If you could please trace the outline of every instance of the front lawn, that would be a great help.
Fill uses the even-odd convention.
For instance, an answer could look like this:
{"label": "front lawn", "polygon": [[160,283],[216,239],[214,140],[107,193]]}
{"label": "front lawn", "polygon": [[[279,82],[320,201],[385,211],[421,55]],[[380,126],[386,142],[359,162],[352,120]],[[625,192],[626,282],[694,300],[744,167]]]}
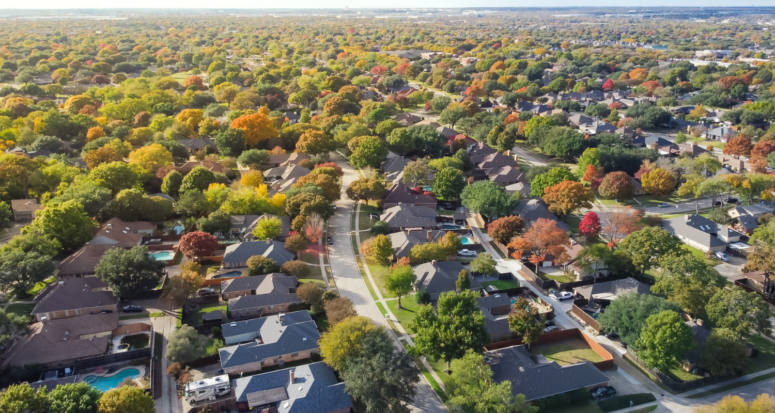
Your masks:
{"label": "front lawn", "polygon": [[38,283],[31,289],[27,291],[27,295],[33,297],[37,295],[40,291],[48,285],[58,278],[55,276],[53,276],[49,278],[40,283]]}
{"label": "front lawn", "polygon": [[[377,207],[372,205],[367,205],[364,203],[360,203],[360,210],[358,226],[358,230],[368,230],[372,228],[373,224],[379,221],[379,215],[381,214],[381,210]],[[376,218],[375,218],[370,215],[376,215]]]}
{"label": "front lawn", "polygon": [[320,260],[319,255],[315,252],[308,252],[304,251],[306,252],[300,252],[299,255],[299,260],[309,264],[320,264]]}
{"label": "front lawn", "polygon": [[679,367],[672,369],[668,372],[667,376],[677,381],[682,382],[689,382],[703,378],[703,376],[698,375],[690,373]]}
{"label": "front lawn", "polygon": [[747,335],[744,340],[753,345],[758,350],[758,354],[750,358],[747,366],[743,370],[744,375],[757,372],[774,367],[775,367],[775,343],[759,335]]}
{"label": "front lawn", "polygon": [[[385,278],[389,275],[390,271],[390,267],[383,266],[379,264],[371,258],[367,256],[366,261],[367,265],[372,277],[374,280],[380,292],[384,298],[393,298],[397,296],[387,291],[385,287]],[[368,280],[364,280],[369,284]]]}
{"label": "front lawn", "polygon": [[313,282],[325,287],[325,284],[322,273],[321,267],[308,265],[308,274],[303,277],[299,277],[299,283]]}
{"label": "front lawn", "polygon": [[226,314],[228,308],[228,304],[214,304],[200,307],[199,307],[188,315],[188,324],[193,326],[202,325],[202,316],[206,313],[219,310],[223,311],[224,315]]}
{"label": "front lawn", "polygon": [[688,245],[684,244],[680,246],[685,250],[689,251],[692,255],[701,260],[705,261],[707,265],[713,267],[719,264],[720,262],[712,259],[706,258],[705,253]]}
{"label": "front lawn", "polygon": [[577,234],[580,232],[579,228],[582,218],[579,217],[575,215],[570,215],[566,217],[566,222],[570,228],[573,233]]}
{"label": "front lawn", "polygon": [[387,304],[391,312],[402,326],[405,331],[409,334],[414,334],[413,330],[409,328],[409,325],[414,318],[417,312],[420,310],[421,306],[414,301],[414,296],[407,296],[401,298],[402,309],[398,310],[398,300],[385,301]]}
{"label": "front lawn", "polygon": [[5,311],[7,313],[11,313],[27,317],[30,317],[32,311],[36,305],[35,303],[29,303],[27,304],[13,304],[9,305]]}
{"label": "front lawn", "polygon": [[520,286],[512,281],[504,280],[497,280],[495,281],[487,281],[481,283],[485,288],[492,285],[496,287],[498,290],[502,290],[514,288],[518,288]]}
{"label": "front lawn", "polygon": [[598,362],[602,362],[603,358],[595,352],[585,343],[578,339],[571,339],[555,343],[540,345],[534,345],[530,350],[530,354],[534,356],[540,354],[550,361],[555,361],[561,365],[566,365],[573,364],[585,361],[589,361],[593,363]]}

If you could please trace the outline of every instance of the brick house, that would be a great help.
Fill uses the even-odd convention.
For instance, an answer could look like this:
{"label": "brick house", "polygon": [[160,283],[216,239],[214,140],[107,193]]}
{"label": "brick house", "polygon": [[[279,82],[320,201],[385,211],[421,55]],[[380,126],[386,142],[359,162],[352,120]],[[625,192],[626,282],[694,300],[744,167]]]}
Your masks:
{"label": "brick house", "polygon": [[95,245],[87,244],[63,260],[58,267],[58,273],[59,277],[81,277],[89,275],[94,275],[96,266],[107,251],[114,248],[123,248],[127,249],[135,246],[131,244],[109,244]]}
{"label": "brick house", "polygon": [[154,223],[142,221],[134,222],[127,222],[117,218],[113,218],[99,227],[94,237],[89,243],[91,245],[114,244],[126,244],[141,245],[143,237],[147,235],[151,235],[158,226]]}
{"label": "brick house", "polygon": [[411,188],[407,187],[401,180],[395,182],[391,188],[387,189],[383,205],[385,209],[400,205],[419,206],[425,206],[434,210],[438,202],[434,196],[416,192]]}
{"label": "brick house", "polygon": [[243,296],[253,295],[274,294],[283,294],[287,295],[294,294],[297,285],[297,281],[296,277],[280,273],[269,274],[237,278],[221,282],[221,296],[224,301]]}
{"label": "brick house", "polygon": [[60,281],[46,293],[33,309],[32,313],[37,321],[50,320],[98,314],[103,311],[118,312],[119,297],[114,296],[107,284],[95,277],[84,277],[82,278],[70,278]]}
{"label": "brick house", "polygon": [[21,199],[19,200],[11,200],[11,204],[13,216],[13,220],[17,222],[21,222],[30,221],[35,218],[37,210],[42,208],[41,204],[35,199]]}
{"label": "brick house", "polygon": [[222,268],[240,268],[247,267],[247,262],[249,258],[260,255],[274,260],[280,266],[289,261],[291,261],[295,258],[294,254],[286,250],[283,243],[273,240],[255,241],[243,242],[230,245],[226,248],[222,263]]}

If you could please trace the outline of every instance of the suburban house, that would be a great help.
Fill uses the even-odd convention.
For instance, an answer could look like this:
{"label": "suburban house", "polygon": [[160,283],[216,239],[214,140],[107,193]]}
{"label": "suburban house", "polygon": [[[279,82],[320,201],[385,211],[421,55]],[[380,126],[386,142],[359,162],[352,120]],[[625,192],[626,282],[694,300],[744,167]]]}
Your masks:
{"label": "suburban house", "polygon": [[192,170],[197,167],[204,167],[213,172],[224,173],[226,170],[219,162],[210,160],[203,160],[199,161],[191,161],[187,162],[180,167],[180,174],[187,175]]}
{"label": "suburban house", "polygon": [[529,183],[521,182],[516,182],[518,183],[510,184],[505,187],[506,192],[511,193],[520,192],[524,200],[530,198],[531,187]]}
{"label": "suburban house", "polygon": [[[461,263],[457,261],[432,261],[432,262],[419,265],[413,268],[414,273],[416,277],[415,289],[419,291],[425,291],[429,293],[432,301],[437,301],[442,293],[456,290],[456,282],[461,271],[465,269]],[[470,290],[474,291],[481,290],[483,287],[479,281],[469,274]]]}
{"label": "suburban house", "polygon": [[36,323],[31,327],[31,332],[9,359],[11,364],[19,366],[30,364],[40,364],[51,367],[55,367],[72,364],[77,359],[105,355],[114,329],[118,327],[119,314],[116,312],[107,314],[97,314],[87,316],[45,321]]}
{"label": "suburban house", "polygon": [[495,168],[487,170],[487,175],[490,180],[503,187],[519,183],[527,183],[525,174],[516,168],[509,166],[505,166],[503,167]]}
{"label": "suburban house", "polygon": [[269,336],[276,332],[280,328],[286,328],[290,325],[313,321],[307,310],[278,314],[265,317],[233,322],[222,324],[222,330],[225,344],[230,345],[249,342]]}
{"label": "suburban house", "polygon": [[147,235],[152,235],[153,231],[157,228],[156,224],[144,221],[130,222],[126,222],[118,218],[113,218],[108,221],[99,227],[94,237],[88,244],[94,245],[113,244],[131,244],[135,246],[142,244],[143,237]]}
{"label": "suburban house", "polygon": [[221,348],[219,352],[221,367],[226,374],[237,374],[258,371],[265,367],[279,365],[289,362],[311,358],[313,353],[320,353],[319,344],[320,333],[314,321],[310,320],[297,323],[284,324],[279,321],[275,322],[263,323],[256,339],[249,342]]}
{"label": "suburban house", "polygon": [[593,124],[584,126],[583,130],[591,134],[612,133],[616,132],[616,127],[608,123],[600,121],[598,121]]}
{"label": "suburban house", "polygon": [[739,228],[749,235],[759,226],[758,219],[762,215],[773,212],[773,210],[765,205],[757,204],[750,205],[738,205],[731,209],[727,212],[730,217],[737,220],[739,224]]}
{"label": "suburban house", "polygon": [[726,126],[722,126],[714,128],[708,130],[703,134],[706,139],[720,141],[726,143],[731,138],[737,135],[737,132],[731,128]]}
{"label": "suburban house", "polygon": [[388,236],[391,240],[394,252],[393,256],[395,260],[408,256],[410,251],[415,245],[419,245],[436,242],[445,235],[447,231],[441,230],[432,230],[420,230],[410,231],[404,230],[388,234]]}
{"label": "suburban house", "polygon": [[81,278],[69,278],[58,281],[53,287],[48,287],[41,299],[32,310],[32,314],[37,321],[50,320],[92,315],[105,311],[118,312],[119,297],[114,296],[108,285],[96,277],[83,277]]}
{"label": "suburban house", "polygon": [[483,161],[486,156],[497,153],[497,151],[485,143],[481,142],[473,146],[469,151],[469,155],[470,159],[473,164],[477,164]]}
{"label": "suburban house", "polygon": [[632,139],[632,143],[634,147],[639,148],[656,149],[659,155],[666,156],[679,153],[679,146],[673,142],[659,136],[651,135]]}
{"label": "suburban house", "polygon": [[506,167],[514,168],[518,167],[518,162],[513,157],[506,155],[498,153],[493,153],[482,157],[479,161],[475,163],[478,167],[484,171],[489,174],[490,170]]}
{"label": "suburban house", "polygon": [[385,209],[391,208],[398,205],[418,206],[422,206],[435,209],[437,202],[436,198],[432,195],[428,195],[421,192],[417,192],[405,185],[402,181],[398,180],[390,188],[386,190],[386,192],[383,204]]}
{"label": "suburban house", "polygon": [[428,230],[436,228],[436,221],[437,213],[434,209],[424,206],[399,205],[387,208],[380,216],[380,220],[386,222],[391,232],[396,232],[408,229],[424,229]]}
{"label": "suburban house", "polygon": [[290,154],[270,155],[267,165],[271,167],[284,166],[289,164],[293,164],[298,165],[301,161],[306,160],[310,160],[311,156],[306,154],[294,152]]}
{"label": "suburban house", "polygon": [[671,234],[676,236],[683,242],[688,245],[704,252],[713,251],[725,251],[728,245],[740,241],[742,234],[726,226],[717,224],[702,216],[693,214],[685,216],[667,219],[662,222],[662,228]]}
{"label": "suburban house", "polygon": [[410,161],[409,159],[402,157],[393,157],[388,159],[381,164],[381,169],[384,174],[385,178],[385,182],[388,184],[401,180],[403,173],[404,169]]}
{"label": "suburban house", "polygon": [[[297,285],[297,280],[295,276],[278,273],[272,273],[253,276],[244,277],[227,280],[221,282],[221,297],[224,301],[243,296],[271,294],[286,295],[295,294],[295,290]],[[291,301],[295,302],[295,296]]]}
{"label": "suburban house", "polygon": [[58,276],[63,278],[68,277],[81,277],[95,274],[95,268],[107,251],[114,248],[123,248],[127,249],[136,245],[130,244],[103,244],[97,245],[87,244],[82,247],[62,261],[58,267]]}
{"label": "suburban house", "polygon": [[243,240],[246,235],[251,233],[257,224],[260,216],[258,215],[231,215],[230,218],[231,222],[230,235],[238,237]]}
{"label": "suburban house", "polygon": [[[238,290],[242,288],[251,287],[240,283],[228,290],[225,294],[242,293],[244,295],[237,295],[233,298],[228,299],[229,310],[233,318],[251,318],[290,311],[292,306],[302,303],[295,291],[295,279],[289,279],[281,278],[288,276],[272,277],[267,276],[260,284],[255,284],[255,290]],[[245,280],[262,276],[236,278],[230,281]]]}
{"label": "suburban house", "polygon": [[711,155],[711,153],[704,148],[698,145],[692,141],[677,145],[679,146],[679,155],[683,155],[684,153],[688,153],[694,158],[701,156],[699,155],[707,154]]}
{"label": "suburban house", "polygon": [[556,222],[557,227],[569,232],[570,232],[570,227],[565,222],[559,221],[558,217],[548,209],[547,203],[540,199],[522,199],[519,203],[513,210],[513,214],[520,216],[528,227],[530,226],[540,218],[548,219]]}
{"label": "suburban house", "polygon": [[592,125],[596,122],[591,118],[581,114],[575,114],[568,117],[570,124],[578,128],[582,128],[587,127]]}
{"label": "suburban house", "polygon": [[591,389],[608,385],[609,378],[588,361],[562,366],[555,362],[549,362],[542,356],[537,356],[535,361],[524,346],[519,345],[486,352],[484,356],[493,373],[494,382],[511,381],[512,395],[523,394],[526,401],[536,400],[584,388]]}
{"label": "suburban house", "polygon": [[311,172],[309,169],[293,164],[289,164],[287,165],[273,168],[264,172],[265,182],[272,191],[279,192],[283,192],[290,188],[292,184],[296,183],[298,179],[309,174]]}
{"label": "suburban house", "polygon": [[13,217],[13,220],[17,222],[23,222],[30,221],[34,219],[37,211],[43,207],[36,199],[20,199],[18,200],[11,200],[11,205]]}
{"label": "suburban house", "polygon": [[283,243],[275,240],[264,240],[260,241],[248,241],[229,245],[226,249],[222,263],[222,268],[236,268],[247,267],[247,261],[250,257],[260,255],[274,260],[280,266],[289,261],[291,261],[295,258],[294,254],[286,250]]}
{"label": "suburban house", "polygon": [[415,115],[405,112],[403,112],[395,116],[394,120],[401,124],[402,126],[407,127],[417,123],[423,120],[423,119]]}
{"label": "suburban house", "polygon": [[266,409],[267,412],[298,413],[351,413],[354,408],[352,400],[345,390],[345,383],[338,381],[332,368],[327,366],[323,361],[291,368],[240,378],[233,380],[233,386],[237,404],[240,411],[246,411],[256,408]]}
{"label": "suburban house", "polygon": [[201,137],[193,139],[182,139],[177,142],[185,147],[192,154],[202,149],[215,150],[216,146],[213,138],[207,137]]}

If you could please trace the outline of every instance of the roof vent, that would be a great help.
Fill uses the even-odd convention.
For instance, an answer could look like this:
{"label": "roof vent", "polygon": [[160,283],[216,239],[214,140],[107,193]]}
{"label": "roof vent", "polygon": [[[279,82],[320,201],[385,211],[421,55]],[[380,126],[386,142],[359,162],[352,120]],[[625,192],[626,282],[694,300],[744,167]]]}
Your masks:
{"label": "roof vent", "polygon": [[231,323],[230,326],[232,327],[234,327],[238,324],[234,323]]}
{"label": "roof vent", "polygon": [[305,337],[303,337],[303,341],[307,341],[307,338]]}

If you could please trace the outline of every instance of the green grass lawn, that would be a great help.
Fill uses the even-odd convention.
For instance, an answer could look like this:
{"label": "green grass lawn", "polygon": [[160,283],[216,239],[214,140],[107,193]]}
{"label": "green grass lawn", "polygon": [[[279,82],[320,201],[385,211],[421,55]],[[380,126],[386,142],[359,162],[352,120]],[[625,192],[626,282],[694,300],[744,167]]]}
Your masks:
{"label": "green grass lawn", "polygon": [[490,241],[489,243],[499,256],[503,259],[507,259],[506,255],[503,252],[495,243],[494,241]]}
{"label": "green grass lawn", "polygon": [[485,287],[485,288],[491,285],[495,286],[498,290],[502,290],[506,289],[517,288],[520,286],[512,281],[504,280],[497,280],[495,281],[489,281],[480,283]]}
{"label": "green grass lawn", "polygon": [[320,262],[319,256],[317,253],[307,252],[303,252],[299,253],[299,260],[309,264],[318,264],[319,266]]}
{"label": "green grass lawn", "polygon": [[759,335],[748,335],[744,339],[758,349],[758,354],[755,356],[750,358],[748,365],[743,370],[743,375],[757,372],[774,367],[775,367],[775,343]]}
{"label": "green grass lawn", "polygon": [[197,308],[196,310],[189,314],[188,320],[188,324],[193,325],[191,326],[201,325],[202,319],[203,314],[214,311],[219,310],[224,311],[224,317],[229,306],[226,304],[214,304],[206,306]]}
{"label": "green grass lawn", "polygon": [[317,266],[308,266],[308,270],[309,270],[307,275],[298,279],[300,283],[312,282],[320,284],[322,286],[326,286],[324,281],[322,272],[321,267]]}
{"label": "green grass lawn", "polygon": [[445,361],[441,359],[433,361],[430,357],[427,357],[427,362],[436,373],[439,377],[446,388],[450,385],[451,380],[449,375],[444,371],[447,367]]}
{"label": "green grass lawn", "polygon": [[121,344],[129,344],[135,349],[141,349],[149,346],[150,342],[150,337],[145,334],[135,334],[137,335],[132,335],[121,338]]}
{"label": "green grass lawn", "polygon": [[[365,259],[372,277],[377,285],[380,292],[384,298],[393,298],[397,296],[387,291],[385,287],[385,278],[390,274],[390,268],[379,264],[369,257]],[[369,284],[368,280],[365,281]]]}
{"label": "green grass lawn", "polygon": [[216,340],[212,338],[208,338],[207,349],[207,354],[208,356],[218,354],[218,350],[223,347],[224,347],[224,342],[221,340]]}
{"label": "green grass lawn", "polygon": [[703,376],[697,375],[686,371],[681,368],[674,368],[669,371],[667,375],[673,379],[682,382],[689,382],[703,378]]}
{"label": "green grass lawn", "polygon": [[712,267],[720,264],[720,261],[711,259],[705,257],[705,253],[688,245],[684,244],[680,246],[685,250],[689,251],[692,255],[701,260],[704,260],[708,265]]}
{"label": "green grass lawn", "polygon": [[536,355],[540,354],[550,361],[555,361],[561,365],[566,365],[578,363],[586,360],[594,363],[603,361],[602,357],[593,351],[587,344],[580,340],[576,339],[572,339],[550,344],[532,346],[530,350],[530,355]]}
{"label": "green grass lawn", "polygon": [[313,318],[319,330],[323,332],[327,332],[330,328],[330,323],[326,315],[325,314],[321,315],[317,315],[312,312],[308,310],[308,311]]}
{"label": "green grass lawn", "polygon": [[572,232],[577,234],[580,232],[579,227],[582,218],[579,217],[574,215],[570,215],[566,217],[566,222],[570,228]]}
{"label": "green grass lawn", "polygon": [[551,275],[544,272],[539,269],[538,276],[543,280],[553,280],[559,283],[571,282],[576,280],[575,277],[570,277],[563,274],[557,275]]}
{"label": "green grass lawn", "polygon": [[403,308],[399,310],[398,307],[398,300],[385,301],[387,304],[390,310],[397,320],[408,334],[414,334],[413,330],[409,328],[409,325],[414,318],[417,312],[420,310],[421,306],[414,301],[414,296],[409,296],[405,297],[402,297],[401,302]]}
{"label": "green grass lawn", "polygon": [[374,214],[380,215],[380,209],[375,206],[363,204],[361,204],[358,225],[358,230],[368,230],[380,219],[376,218],[373,218],[369,215]]}
{"label": "green grass lawn", "polygon": [[420,360],[416,358],[415,361],[416,364],[426,379],[442,401],[445,402],[447,401],[447,396],[445,392],[441,388],[441,387],[429,371],[428,371]]}
{"label": "green grass lawn", "polygon": [[637,196],[632,199],[622,200],[623,204],[634,206],[654,207],[659,204],[666,203],[672,204],[684,202],[694,199],[694,197],[689,195],[685,196],[679,196],[673,193],[661,196],[649,195],[648,194]]}
{"label": "green grass lawn", "polygon": [[53,276],[49,278],[40,283],[38,283],[31,289],[27,291],[27,295],[33,297],[37,295],[40,291],[48,285],[56,280],[58,278],[55,276]]}
{"label": "green grass lawn", "polygon": [[603,413],[602,409],[595,403],[590,401],[579,404],[552,408],[548,408],[540,413]]}
{"label": "green grass lawn", "polygon": [[359,268],[359,270],[372,298],[375,302],[378,298],[373,288],[366,275],[363,265],[362,261],[359,256],[356,255],[356,262]]}
{"label": "green grass lawn", "polygon": [[31,317],[31,312],[37,304],[34,303],[27,304],[12,304],[7,307],[6,313],[11,313],[27,317]]}

